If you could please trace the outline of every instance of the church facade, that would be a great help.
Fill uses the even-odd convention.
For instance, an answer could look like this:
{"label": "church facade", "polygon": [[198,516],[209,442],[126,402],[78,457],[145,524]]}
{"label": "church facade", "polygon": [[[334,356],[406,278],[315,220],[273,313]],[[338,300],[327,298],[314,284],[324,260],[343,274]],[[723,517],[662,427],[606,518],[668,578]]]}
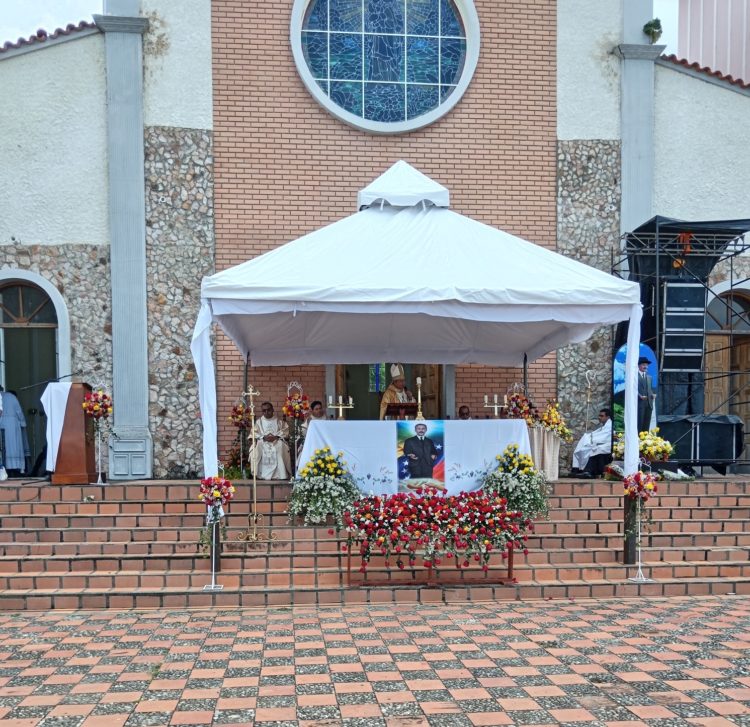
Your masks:
{"label": "church facade", "polygon": [[[253,5],[236,0],[187,0],[179,6],[158,0],[106,0],[104,14],[85,24],[36,41],[6,45],[0,56],[0,81],[13,97],[3,110],[1,198],[8,213],[0,217],[0,292],[3,301],[47,296],[54,316],[3,315],[4,382],[17,389],[78,371],[81,378],[113,390],[116,414],[109,473],[118,478],[194,476],[202,468],[197,388],[189,347],[203,276],[258,255],[356,211],[356,192],[401,158],[449,188],[453,210],[609,271],[622,234],[657,213],[682,218],[750,217],[746,170],[750,167],[749,86],[665,58],[641,31],[654,12],[648,0],[507,0],[410,0],[406,1],[278,0]],[[596,407],[609,401],[613,334],[606,328],[583,344],[558,351],[529,366],[529,390],[536,402],[558,397],[576,429],[582,429],[588,379]],[[521,370],[449,365],[407,370],[429,382],[433,416],[454,416],[460,404],[482,413],[483,397],[521,383]],[[250,382],[278,407],[291,380],[300,381],[312,399],[364,390],[361,367],[304,366],[249,369]],[[216,334],[221,453],[235,435],[226,418],[245,385],[245,364],[231,342]],[[20,364],[46,358],[55,368]],[[302,265],[289,276],[305,277]],[[38,412],[28,419],[39,430]],[[36,409],[30,394],[25,409]]]}

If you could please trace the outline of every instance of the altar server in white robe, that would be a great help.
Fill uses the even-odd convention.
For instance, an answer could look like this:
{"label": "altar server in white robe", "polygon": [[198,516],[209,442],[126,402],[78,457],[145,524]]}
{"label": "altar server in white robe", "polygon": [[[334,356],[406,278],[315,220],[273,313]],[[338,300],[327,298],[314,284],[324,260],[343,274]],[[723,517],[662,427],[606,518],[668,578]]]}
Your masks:
{"label": "altar server in white robe", "polygon": [[14,394],[7,392],[0,385],[0,430],[4,432],[5,454],[4,461],[1,463],[11,476],[19,475],[26,470],[26,460],[30,457],[30,453],[26,431],[26,421],[20,404]]}
{"label": "altar server in white robe", "polygon": [[255,422],[255,435],[256,441],[255,448],[250,451],[250,460],[258,478],[280,480],[289,479],[291,469],[289,449],[287,444],[289,433],[287,424],[274,416],[274,408],[270,402],[264,402],[261,406],[262,416]]}
{"label": "altar server in white robe", "polygon": [[591,432],[584,434],[577,444],[573,454],[573,469],[572,476],[577,477],[589,478],[601,476],[608,457],[611,462],[612,440],[612,422],[610,408],[602,408],[598,414],[599,426]]}

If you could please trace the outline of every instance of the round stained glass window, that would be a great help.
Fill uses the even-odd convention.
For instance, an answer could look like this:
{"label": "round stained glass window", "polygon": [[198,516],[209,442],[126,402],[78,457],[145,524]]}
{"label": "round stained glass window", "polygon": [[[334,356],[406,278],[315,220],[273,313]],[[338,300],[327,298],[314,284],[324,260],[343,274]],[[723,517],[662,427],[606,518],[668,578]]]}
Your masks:
{"label": "round stained glass window", "polygon": [[381,133],[397,133],[416,129],[431,123],[451,109],[458,101],[467,87],[476,66],[479,46],[478,20],[471,0],[295,0],[292,20],[291,39],[295,60],[302,79],[312,95],[334,115],[351,125]]}

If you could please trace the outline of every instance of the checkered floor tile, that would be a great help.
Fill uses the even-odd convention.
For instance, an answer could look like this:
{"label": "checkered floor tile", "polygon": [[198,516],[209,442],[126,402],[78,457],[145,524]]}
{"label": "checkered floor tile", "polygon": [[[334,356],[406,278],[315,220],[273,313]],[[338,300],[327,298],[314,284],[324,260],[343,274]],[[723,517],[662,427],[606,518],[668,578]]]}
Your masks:
{"label": "checkered floor tile", "polygon": [[458,606],[349,607],[345,608],[193,611],[7,613],[0,616],[0,727],[55,725],[59,727],[143,727],[153,725],[311,725],[386,726],[537,725],[653,725],[750,725],[750,598],[729,596],[685,599],[487,603]]}

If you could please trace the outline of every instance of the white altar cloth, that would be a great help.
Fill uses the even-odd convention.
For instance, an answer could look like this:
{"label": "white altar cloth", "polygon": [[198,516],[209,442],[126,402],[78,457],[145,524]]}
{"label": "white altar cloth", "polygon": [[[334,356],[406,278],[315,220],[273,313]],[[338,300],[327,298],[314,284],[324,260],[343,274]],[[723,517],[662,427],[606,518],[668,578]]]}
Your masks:
{"label": "white altar cloth", "polygon": [[[328,446],[334,454],[342,452],[348,470],[364,493],[383,494],[399,492],[397,438],[397,421],[310,421],[303,449],[298,459],[298,470],[310,461],[316,450]],[[444,427],[444,467],[445,487],[448,494],[479,489],[484,474],[496,464],[496,456],[501,454],[508,444],[518,444],[520,453],[531,454],[527,424],[522,420],[448,420],[436,422],[427,420],[428,434],[435,425]]]}

